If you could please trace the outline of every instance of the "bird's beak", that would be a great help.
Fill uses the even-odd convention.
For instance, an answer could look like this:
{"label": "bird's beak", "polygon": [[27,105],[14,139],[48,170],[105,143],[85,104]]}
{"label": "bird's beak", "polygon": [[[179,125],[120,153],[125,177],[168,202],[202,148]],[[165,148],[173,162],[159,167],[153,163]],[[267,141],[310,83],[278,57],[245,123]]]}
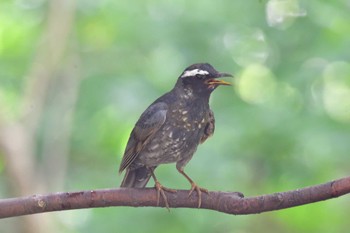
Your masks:
{"label": "bird's beak", "polygon": [[222,77],[232,77],[234,76],[228,73],[219,73],[217,77],[217,78]]}
{"label": "bird's beak", "polygon": [[227,77],[234,77],[231,74],[227,73],[218,73],[218,74],[214,79],[210,79],[208,82],[209,85],[232,85],[231,83],[221,80],[220,80],[216,78]]}

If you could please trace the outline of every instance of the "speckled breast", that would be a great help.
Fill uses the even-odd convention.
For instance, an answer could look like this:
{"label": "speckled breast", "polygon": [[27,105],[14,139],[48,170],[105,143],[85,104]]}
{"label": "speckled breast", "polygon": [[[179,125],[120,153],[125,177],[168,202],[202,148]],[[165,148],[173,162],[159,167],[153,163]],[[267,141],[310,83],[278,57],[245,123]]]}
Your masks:
{"label": "speckled breast", "polygon": [[[197,148],[200,139],[204,132],[204,129],[208,120],[208,111],[203,111],[203,109],[198,110],[198,106],[195,108],[178,108],[170,109],[167,114],[167,119],[162,127],[154,136],[154,137],[147,146],[140,154],[137,160],[147,166],[156,166],[160,164],[177,162],[181,160],[185,160],[189,161],[192,157]],[[198,111],[193,111],[195,109]]]}

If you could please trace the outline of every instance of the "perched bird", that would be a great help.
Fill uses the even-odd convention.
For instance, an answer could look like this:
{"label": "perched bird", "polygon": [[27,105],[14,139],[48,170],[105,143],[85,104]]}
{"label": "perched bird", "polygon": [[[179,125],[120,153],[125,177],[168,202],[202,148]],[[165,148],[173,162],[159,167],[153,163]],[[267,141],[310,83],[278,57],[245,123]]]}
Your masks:
{"label": "perched bird", "polygon": [[209,192],[205,189],[201,188],[184,172],[184,168],[191,159],[196,150],[198,145],[203,142],[214,133],[215,125],[215,121],[213,113],[209,106],[209,98],[212,92],[220,85],[230,85],[230,83],[216,78],[225,77],[232,77],[232,75],[227,73],[221,73],[216,70],[208,63],[194,64],[185,69],[178,79],[173,89],[156,100],[144,111],[131,132],[119,170],[119,173],[126,170],[125,176],[120,187],[144,188],[152,175],[155,182],[155,187],[157,191],[158,205],[161,194],[167,208],[169,207],[164,191],[175,192],[175,190],[166,188],[160,184],[155,175],[154,171],[159,164],[176,163],[177,170],[190,182],[191,186],[189,197],[195,190],[198,194],[198,207],[201,207],[201,192]]}

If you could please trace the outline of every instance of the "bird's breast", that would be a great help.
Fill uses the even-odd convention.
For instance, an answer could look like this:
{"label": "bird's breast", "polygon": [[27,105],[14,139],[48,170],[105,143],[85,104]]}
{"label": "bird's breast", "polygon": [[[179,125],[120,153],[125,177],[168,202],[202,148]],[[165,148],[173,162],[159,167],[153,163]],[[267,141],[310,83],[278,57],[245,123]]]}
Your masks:
{"label": "bird's breast", "polygon": [[191,158],[195,151],[204,132],[205,125],[208,123],[207,115],[204,111],[198,112],[194,112],[190,109],[177,108],[171,110],[168,113],[166,122],[150,142],[144,152],[140,154],[139,159],[145,164],[149,166],[155,166],[164,163],[170,163],[177,162],[186,158]]}

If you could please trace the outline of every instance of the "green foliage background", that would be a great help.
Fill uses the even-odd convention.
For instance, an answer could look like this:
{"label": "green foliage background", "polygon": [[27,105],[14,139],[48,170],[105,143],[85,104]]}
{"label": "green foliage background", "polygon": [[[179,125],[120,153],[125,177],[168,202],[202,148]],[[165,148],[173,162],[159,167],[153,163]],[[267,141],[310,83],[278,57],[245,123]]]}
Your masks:
{"label": "green foliage background", "polygon": [[[289,190],[329,181],[349,174],[350,130],[350,1],[303,0],[237,1],[224,0],[214,1],[186,1],[148,0],[144,1],[82,0],[77,2],[74,19],[65,54],[72,54],[80,60],[76,64],[80,78],[76,103],[73,108],[73,121],[70,127],[69,144],[63,186],[49,186],[48,192],[85,190],[117,187],[122,178],[117,171],[129,133],[142,111],[156,98],[172,88],[178,76],[187,65],[199,62],[208,62],[221,71],[235,74],[233,88],[221,87],[212,96],[211,105],[216,117],[216,131],[214,136],[199,148],[186,170],[198,184],[210,190],[240,191],[249,196]],[[204,210],[172,209],[170,213],[160,208],[116,208],[80,210],[46,214],[55,217],[51,227],[61,232],[258,232],[349,232],[349,197],[343,197],[338,199],[275,212],[246,216],[232,216]],[[50,1],[40,0],[1,0],[0,5],[0,91],[1,123],[6,124],[20,120],[23,95],[35,54],[43,41],[40,39],[46,26]],[[49,87],[35,142],[36,163],[40,163],[47,154],[42,151],[48,137],[57,135],[53,130],[64,126],[56,118],[65,118],[59,112],[59,98],[70,90],[70,86],[62,87],[59,76],[54,78]],[[184,189],[190,187],[172,164],[161,166],[157,171],[158,179],[167,187]],[[10,180],[3,151],[0,155],[0,198],[12,197]],[[0,221],[0,229],[16,231],[16,219]],[[49,164],[45,176],[54,178],[57,164]],[[57,70],[64,66],[67,55],[59,63]]]}

